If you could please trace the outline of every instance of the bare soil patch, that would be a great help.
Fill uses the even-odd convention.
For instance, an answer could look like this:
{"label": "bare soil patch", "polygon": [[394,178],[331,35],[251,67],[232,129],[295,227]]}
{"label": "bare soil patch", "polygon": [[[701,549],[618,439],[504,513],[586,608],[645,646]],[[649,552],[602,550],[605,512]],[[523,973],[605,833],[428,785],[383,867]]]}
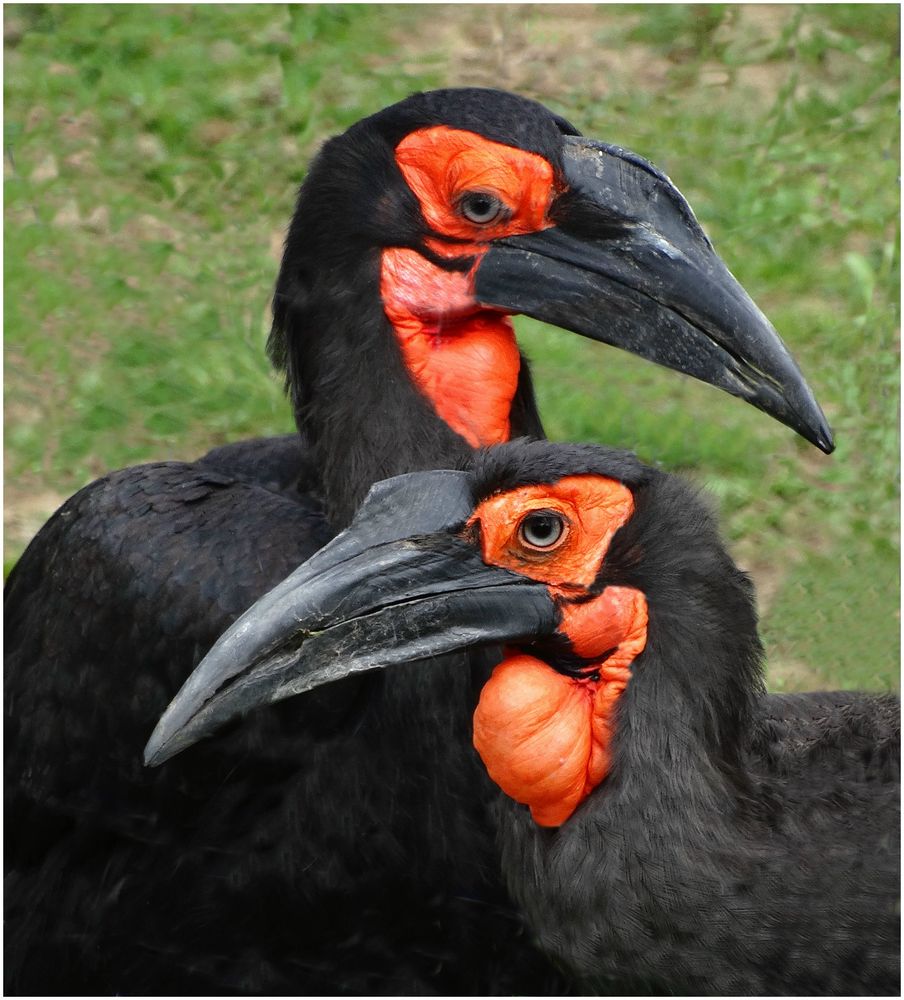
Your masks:
{"label": "bare soil patch", "polygon": [[[613,13],[603,6],[579,4],[516,4],[491,6],[467,5],[440,8],[443,16],[422,22],[420,34],[398,32],[396,38],[402,68],[414,73],[431,64],[442,70],[445,86],[485,86],[514,90],[553,104],[578,90],[584,103],[598,103],[620,89],[644,90],[654,93],[669,88],[677,63],[646,43],[625,41],[625,34],[636,21],[622,11]],[[752,48],[763,61],[752,59],[750,64],[736,67],[730,75],[722,63],[701,63],[698,80],[702,86],[740,86],[749,91],[764,108],[774,103],[788,78],[788,62],[769,53],[770,43],[779,38],[795,11],[784,5],[738,5],[714,36],[715,42],[728,34],[749,33]]]}
{"label": "bare soil patch", "polygon": [[5,548],[7,552],[21,552],[32,538],[48,519],[62,504],[67,498],[63,495],[44,489],[33,490],[10,481],[7,477],[4,486],[3,520]]}

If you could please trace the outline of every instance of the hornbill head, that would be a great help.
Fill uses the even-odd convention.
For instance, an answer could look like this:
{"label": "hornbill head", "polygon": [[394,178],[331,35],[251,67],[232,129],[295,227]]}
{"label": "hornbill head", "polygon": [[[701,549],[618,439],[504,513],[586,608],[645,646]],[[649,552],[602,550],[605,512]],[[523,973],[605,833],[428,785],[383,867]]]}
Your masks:
{"label": "hornbill head", "polygon": [[[353,674],[417,661],[430,670],[429,658],[475,646],[504,644],[506,654],[483,687],[474,717],[474,743],[493,779],[509,796],[527,805],[540,825],[559,826],[611,772],[623,692],[636,699],[653,693],[664,705],[637,711],[635,721],[655,715],[677,718],[681,700],[693,706],[680,725],[700,728],[691,742],[718,750],[743,716],[759,682],[760,652],[749,582],[725,554],[710,514],[684,482],[642,465],[630,454],[605,448],[519,440],[477,453],[468,472],[442,471],[407,474],[375,485],[349,528],[245,613],[218,641],[165,712],[147,746],[145,762],[156,766],[241,713]],[[663,651],[669,648],[672,667],[664,669]]]}
{"label": "hornbill head", "polygon": [[[286,371],[301,426],[310,408],[337,392],[334,368],[322,361],[322,353],[358,368],[359,379],[393,380],[366,351],[367,341],[392,333],[409,376],[443,421],[472,446],[496,444],[518,433],[539,434],[539,427],[518,419],[515,397],[524,371],[508,315],[521,313],[620,348],[710,383],[751,402],[827,452],[833,449],[832,435],[821,410],[777,333],[721,261],[681,194],[661,171],[639,156],[617,146],[582,137],[572,125],[534,101],[495,90],[455,89],[417,94],[362,121],[324,145],[302,186],[275,292],[271,355]],[[369,326],[361,321],[368,308],[375,314]]]}

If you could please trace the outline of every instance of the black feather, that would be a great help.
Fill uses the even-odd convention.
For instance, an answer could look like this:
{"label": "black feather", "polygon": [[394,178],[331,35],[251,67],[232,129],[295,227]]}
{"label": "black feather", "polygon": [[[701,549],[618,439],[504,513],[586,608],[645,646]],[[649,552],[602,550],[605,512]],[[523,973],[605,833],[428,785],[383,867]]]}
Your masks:
{"label": "black feather", "polygon": [[[141,767],[141,749],[159,715],[215,639],[236,617],[343,526],[372,483],[392,473],[460,464],[470,450],[409,379],[379,300],[377,249],[386,242],[417,243],[425,231],[414,197],[402,183],[386,137],[438,116],[466,128],[488,113],[487,132],[517,138],[538,128],[542,146],[566,126],[539,105],[488,91],[421,95],[327,143],[301,190],[275,293],[271,354],[286,375],[302,436],[216,448],[196,464],[149,465],[108,475],[74,496],[43,528],[14,569],[6,588],[7,994],[459,994],[563,992],[568,984],[537,951],[504,890],[486,809],[493,793],[470,746],[467,709],[490,663],[453,657],[433,665],[426,682],[420,671],[343,682],[309,700],[273,707],[157,772]],[[525,364],[511,423],[521,433],[542,433]]]}
{"label": "black feather", "polygon": [[645,593],[649,607],[648,645],[632,666],[632,678],[619,702],[610,775],[560,829],[537,828],[524,808],[506,800],[497,807],[507,880],[544,947],[575,974],[586,992],[696,995],[899,995],[899,942],[900,711],[896,696],[848,692],[766,695],[752,585],[726,552],[709,506],[690,485],[606,448],[514,441],[477,456],[474,475],[478,495],[586,472],[625,481],[635,496],[635,513],[613,538],[592,590],[619,584]]}

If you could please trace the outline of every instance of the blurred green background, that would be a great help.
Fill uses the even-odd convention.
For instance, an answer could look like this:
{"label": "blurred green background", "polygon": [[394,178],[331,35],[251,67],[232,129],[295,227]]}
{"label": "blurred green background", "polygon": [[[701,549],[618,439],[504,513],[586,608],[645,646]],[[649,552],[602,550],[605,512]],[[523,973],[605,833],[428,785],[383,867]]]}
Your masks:
{"label": "blurred green background", "polygon": [[783,334],[834,425],[839,449],[828,459],[750,407],[703,385],[537,323],[518,321],[519,338],[533,361],[547,430],[553,439],[595,440],[635,449],[643,458],[688,473],[715,493],[735,556],[757,581],[772,688],[897,685],[899,662],[898,460],[899,456],[898,7],[894,5],[713,5],[5,6],[5,557],[8,570],[41,523],[66,496],[106,470],[142,461],[193,457],[226,440],[291,430],[290,412],[264,354],[271,288],[295,190],[322,139],[414,90],[449,85],[491,85],[535,96],[593,136],[630,147],[665,169],[689,199],[725,261]]}

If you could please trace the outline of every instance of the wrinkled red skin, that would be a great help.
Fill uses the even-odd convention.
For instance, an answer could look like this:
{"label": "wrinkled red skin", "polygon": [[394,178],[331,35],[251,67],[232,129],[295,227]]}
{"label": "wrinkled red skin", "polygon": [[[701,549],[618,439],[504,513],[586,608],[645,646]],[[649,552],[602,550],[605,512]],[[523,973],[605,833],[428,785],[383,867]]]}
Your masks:
{"label": "wrinkled red skin", "polygon": [[[520,357],[511,321],[504,313],[480,307],[475,300],[473,275],[491,239],[548,228],[547,214],[554,193],[552,165],[538,155],[496,143],[470,132],[438,126],[409,133],[396,148],[396,162],[418,200],[425,219],[434,231],[454,240],[429,239],[430,249],[440,256],[474,258],[470,272],[448,271],[409,248],[384,249],[381,264],[381,292],[384,309],[397,336],[406,366],[415,382],[433,404],[439,416],[474,447],[498,444],[510,438],[510,409],[518,385]],[[506,210],[498,221],[478,226],[464,218],[457,207],[462,194],[468,191],[490,192],[504,203]]]}
{"label": "wrinkled red skin", "polygon": [[[538,658],[513,651],[497,666],[483,690],[474,717],[474,743],[492,779],[512,798],[529,806],[534,820],[541,826],[560,826],[609,773],[616,704],[631,678],[631,665],[646,645],[648,616],[645,596],[634,588],[610,586],[590,600],[574,600],[587,594],[614,533],[633,513],[633,498],[626,486],[600,476],[571,476],[551,485],[530,486],[489,498],[478,507],[469,523],[480,526],[483,559],[547,583],[561,613],[560,633],[568,638],[572,651],[589,662],[581,678],[563,675]],[[559,543],[547,550],[526,545],[517,530],[526,514],[536,510],[556,511],[567,523]]]}
{"label": "wrinkled red skin", "polygon": [[[514,653],[501,662],[484,688],[474,718],[474,743],[494,781],[513,798],[528,805],[540,825],[559,826],[609,773],[613,709],[630,678],[630,663],[645,645],[647,614],[644,596],[628,588],[610,588],[590,602],[570,603],[594,578],[613,534],[633,512],[633,497],[623,485],[599,477],[568,477],[552,487],[531,487],[484,502],[471,520],[481,522],[485,560],[547,582],[562,611],[561,629],[575,653],[591,661],[586,678],[568,678],[534,657]],[[520,356],[510,319],[504,313],[479,307],[474,292],[474,274],[491,240],[551,227],[548,211],[556,192],[552,166],[539,155],[499,144],[469,132],[436,125],[407,135],[396,148],[396,160],[430,227],[450,240],[428,239],[429,248],[440,257],[470,257],[474,262],[469,271],[446,270],[410,248],[386,248],[381,258],[381,292],[384,309],[396,335],[408,372],[442,419],[475,448],[509,440],[511,405],[519,382]],[[559,509],[569,520],[568,536],[555,553],[530,552],[517,544],[517,525],[527,509]],[[488,191],[506,206],[502,214],[487,225],[470,222],[458,208],[463,193]],[[598,665],[591,658],[617,649]]]}
{"label": "wrinkled red skin", "polygon": [[443,271],[412,250],[395,248],[383,251],[381,287],[384,309],[394,329],[407,368],[418,387],[431,400],[438,415],[473,447],[494,445],[510,439],[510,407],[517,388],[520,369],[520,355],[510,318],[500,313],[476,309],[470,273]]}

